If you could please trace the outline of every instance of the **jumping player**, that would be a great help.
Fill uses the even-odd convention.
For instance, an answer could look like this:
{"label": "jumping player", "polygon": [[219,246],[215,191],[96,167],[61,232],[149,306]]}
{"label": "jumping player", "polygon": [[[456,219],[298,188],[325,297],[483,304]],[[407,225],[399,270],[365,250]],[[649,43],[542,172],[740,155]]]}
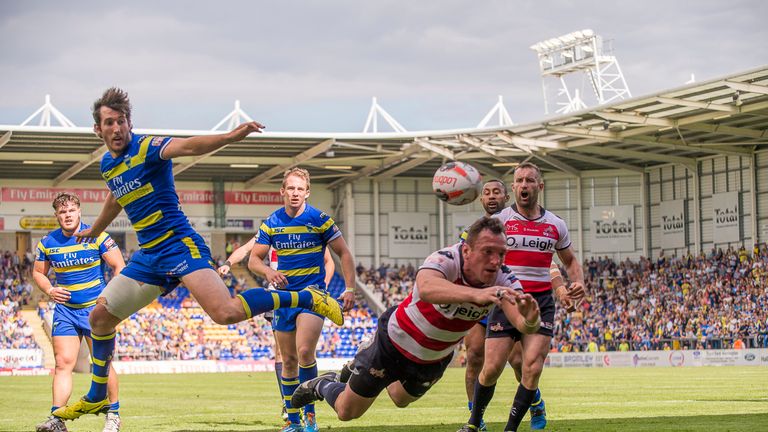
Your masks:
{"label": "jumping player", "polygon": [[523,293],[520,283],[512,272],[502,264],[506,250],[503,225],[496,219],[484,218],[477,221],[469,228],[466,241],[438,251],[428,257],[418,271],[413,290],[403,302],[389,309],[379,318],[377,334],[365,346],[361,346],[348,373],[348,383],[337,382],[338,374],[330,372],[302,384],[294,394],[294,405],[299,406],[318,400],[326,400],[343,422],[362,416],[385,387],[395,405],[402,408],[419,399],[441,378],[450,361],[456,346],[471,328],[496,305],[522,333],[532,333],[538,330],[540,322],[538,307],[531,296]]}
{"label": "jumping player", "polygon": [[131,107],[127,94],[120,89],[110,88],[93,104],[94,131],[104,142],[108,150],[101,160],[101,174],[111,192],[93,226],[75,235],[84,238],[98,237],[123,208],[137,234],[140,248],[123,271],[108,283],[90,316],[93,339],[93,366],[91,390],[75,404],[59,408],[53,414],[64,419],[75,419],[84,414],[97,414],[107,409],[106,380],[115,345],[115,327],[122,321],[151,302],[158,296],[171,291],[181,282],[217,324],[231,324],[280,307],[299,306],[312,309],[339,324],[344,322],[339,304],[322,291],[310,288],[297,292],[271,292],[264,289],[252,289],[233,297],[214,269],[209,250],[200,235],[195,232],[181,209],[175,189],[171,158],[202,155],[243,139],[251,133],[260,132],[263,126],[256,122],[245,123],[224,134],[178,138],[132,134]]}

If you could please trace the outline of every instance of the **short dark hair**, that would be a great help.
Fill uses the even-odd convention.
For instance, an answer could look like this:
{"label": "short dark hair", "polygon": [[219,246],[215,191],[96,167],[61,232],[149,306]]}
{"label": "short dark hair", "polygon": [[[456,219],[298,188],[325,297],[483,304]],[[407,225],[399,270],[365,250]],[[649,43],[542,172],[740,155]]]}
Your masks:
{"label": "short dark hair", "polygon": [[501,235],[505,233],[504,226],[500,220],[496,218],[490,218],[484,216],[473,223],[469,228],[467,232],[467,237],[465,241],[469,246],[473,246],[477,238],[483,230],[487,230],[496,235]]}
{"label": "short dark hair", "polygon": [[542,180],[542,176],[540,168],[536,165],[530,162],[523,162],[515,168],[514,172],[521,169],[525,168],[529,168],[534,170],[538,173],[537,174],[539,180]]}
{"label": "short dark hair", "polygon": [[58,208],[69,202],[73,203],[79,208],[81,204],[77,195],[67,192],[61,192],[57,194],[52,203],[52,205],[55,211],[58,211]]}
{"label": "short dark hair", "polygon": [[501,179],[497,178],[492,178],[494,179],[490,179],[485,182],[484,181],[483,187],[489,183],[496,182],[502,185],[503,190],[506,196],[507,194],[508,196],[508,191],[506,183]]}
{"label": "short dark hair", "polygon": [[92,113],[94,120],[97,125],[100,125],[101,116],[100,113],[100,108],[104,106],[108,107],[125,115],[130,124],[131,118],[131,104],[126,91],[116,87],[111,87],[105,91],[101,97],[94,102],[92,109]]}

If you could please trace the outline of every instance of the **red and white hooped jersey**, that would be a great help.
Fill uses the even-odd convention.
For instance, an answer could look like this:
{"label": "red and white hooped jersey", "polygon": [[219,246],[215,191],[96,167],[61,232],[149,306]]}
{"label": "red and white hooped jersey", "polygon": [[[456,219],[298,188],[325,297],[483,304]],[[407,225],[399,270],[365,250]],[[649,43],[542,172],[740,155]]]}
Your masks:
{"label": "red and white hooped jersey", "polygon": [[[418,285],[414,284],[413,290],[392,315],[388,324],[388,334],[393,345],[407,358],[418,363],[431,363],[439,361],[452,353],[456,345],[474,325],[489,313],[493,305],[480,305],[469,302],[454,304],[431,304],[420,299]],[[418,269],[431,269],[441,272],[447,280],[459,285],[473,287],[465,279],[462,272],[463,258],[461,254],[461,243],[433,252]],[[522,286],[514,274],[507,267],[503,266],[498,272],[494,286],[505,286],[522,291]]]}
{"label": "red and white hooped jersey", "polygon": [[515,204],[491,216],[499,219],[504,223],[507,237],[507,253],[505,259],[505,265],[519,278],[525,293],[544,292],[552,289],[551,282],[550,269],[553,254],[557,251],[569,248],[571,242],[566,224],[561,218],[549,211],[541,208],[541,216],[536,219],[530,220],[518,212]]}

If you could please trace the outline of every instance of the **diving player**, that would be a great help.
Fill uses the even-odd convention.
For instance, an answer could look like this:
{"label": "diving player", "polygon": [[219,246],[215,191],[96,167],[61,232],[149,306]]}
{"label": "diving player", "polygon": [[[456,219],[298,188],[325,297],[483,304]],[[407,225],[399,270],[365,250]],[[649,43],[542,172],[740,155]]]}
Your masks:
{"label": "diving player", "polygon": [[469,228],[466,241],[437,251],[430,255],[419,269],[413,289],[404,301],[386,311],[379,319],[377,334],[367,345],[361,346],[347,375],[348,383],[338,382],[338,373],[329,372],[300,385],[293,397],[296,407],[318,400],[326,400],[343,422],[361,417],[385,388],[395,405],[402,408],[419,399],[440,379],[451,360],[454,349],[468,331],[496,305],[521,332],[528,334],[538,330],[540,322],[538,307],[531,296],[523,293],[520,283],[512,272],[502,264],[506,250],[504,228],[500,221],[490,218],[481,218]]}
{"label": "diving player", "polygon": [[[354,305],[355,268],[354,259],[333,219],[325,213],[306,203],[310,193],[310,175],[305,169],[293,168],[285,172],[280,192],[284,200],[284,206],[273,213],[261,226],[249,262],[249,269],[263,276],[281,292],[292,292],[308,284],[316,284],[325,287],[324,254],[328,245],[340,259],[344,278],[347,288],[342,296],[345,312]],[[299,409],[292,405],[291,399],[295,389],[301,383],[317,377],[316,348],[322,330],[324,318],[299,305],[298,307],[275,310],[273,324],[277,344],[283,359],[283,375],[281,379],[288,420],[282,431],[287,432],[301,431],[316,432],[318,428],[313,404],[304,408],[304,419],[300,418]],[[277,251],[278,267],[276,271],[263,263],[270,247]]]}
{"label": "diving player", "polygon": [[[106,262],[115,274],[119,274],[125,265],[121,252],[116,244],[107,233],[101,233],[94,243],[78,243],[73,234],[89,227],[81,222],[80,200],[76,195],[62,191],[53,199],[54,214],[60,227],[47,235],[37,244],[37,255],[33,270],[33,277],[38,287],[56,303],[54,311],[51,336],[55,360],[55,369],[52,387],[53,393],[53,404],[51,412],[66,404],[72,392],[72,373],[77,359],[83,336],[92,352],[91,330],[88,317],[105,285],[102,262]],[[109,403],[104,432],[117,432],[120,428],[117,375],[111,370],[107,382]],[[52,415],[36,427],[37,432],[59,432],[68,430],[60,417]],[[52,267],[55,275],[55,287],[49,279],[48,274]]]}
{"label": "diving player", "polygon": [[101,160],[101,174],[111,192],[93,226],[75,235],[82,238],[97,237],[121,211],[125,211],[137,235],[140,249],[121,273],[111,280],[98,299],[90,317],[93,339],[93,376],[90,391],[76,403],[56,410],[53,415],[66,419],[75,419],[84,414],[97,414],[107,410],[106,381],[115,344],[115,327],[122,321],[151,302],[158,296],[171,291],[181,282],[217,324],[231,324],[280,307],[301,306],[326,316],[339,325],[344,322],[339,304],[322,291],[309,287],[301,291],[286,292],[251,289],[233,297],[214,269],[209,250],[200,235],[195,232],[181,209],[174,182],[172,159],[177,157],[202,155],[261,131],[263,126],[255,121],[241,124],[228,133],[185,138],[139,135],[132,133],[131,107],[127,94],[119,88],[110,88],[93,104],[94,131],[104,142],[108,150]]}

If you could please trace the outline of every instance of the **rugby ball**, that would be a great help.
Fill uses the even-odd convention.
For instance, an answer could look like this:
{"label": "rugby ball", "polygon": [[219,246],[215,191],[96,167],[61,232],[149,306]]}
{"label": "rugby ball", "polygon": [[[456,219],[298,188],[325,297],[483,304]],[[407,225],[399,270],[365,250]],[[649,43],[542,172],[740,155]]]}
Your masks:
{"label": "rugby ball", "polygon": [[463,162],[448,162],[439,168],[435,173],[433,177],[433,191],[439,199],[449,204],[456,205],[464,205],[472,202],[480,195],[482,184],[482,178],[480,173],[472,166]]}

